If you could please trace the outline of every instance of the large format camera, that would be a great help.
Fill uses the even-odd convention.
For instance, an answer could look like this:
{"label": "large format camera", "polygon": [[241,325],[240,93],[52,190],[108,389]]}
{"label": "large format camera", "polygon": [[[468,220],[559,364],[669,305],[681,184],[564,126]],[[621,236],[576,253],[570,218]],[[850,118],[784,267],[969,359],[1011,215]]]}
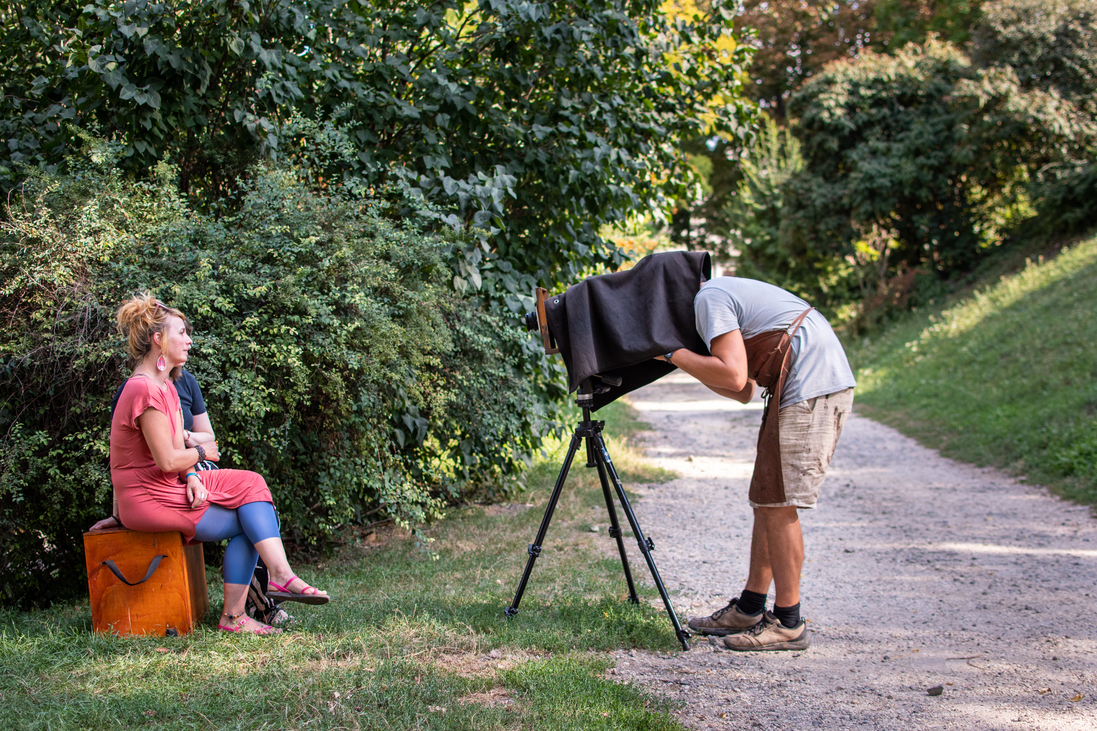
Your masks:
{"label": "large format camera", "polygon": [[570,287],[562,294],[550,295],[540,286],[535,291],[536,309],[524,315],[522,320],[528,331],[539,331],[545,353],[560,353],[568,372],[570,391],[576,391],[585,380],[595,378],[602,392],[595,394],[592,408],[596,410],[624,394],[648,384],[674,370],[674,366],[653,358],[680,348],[707,354],[707,346],[696,330],[693,301],[702,284],[711,278],[711,258],[707,252],[672,252],[649,255],[628,270],[588,278]]}

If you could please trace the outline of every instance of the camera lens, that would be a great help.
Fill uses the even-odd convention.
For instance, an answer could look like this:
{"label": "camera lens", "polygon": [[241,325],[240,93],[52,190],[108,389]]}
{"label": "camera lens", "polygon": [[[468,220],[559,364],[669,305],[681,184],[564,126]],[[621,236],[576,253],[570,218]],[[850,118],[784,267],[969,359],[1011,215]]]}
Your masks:
{"label": "camera lens", "polygon": [[539,331],[539,325],[536,312],[529,312],[524,315],[523,319],[527,330],[530,331]]}

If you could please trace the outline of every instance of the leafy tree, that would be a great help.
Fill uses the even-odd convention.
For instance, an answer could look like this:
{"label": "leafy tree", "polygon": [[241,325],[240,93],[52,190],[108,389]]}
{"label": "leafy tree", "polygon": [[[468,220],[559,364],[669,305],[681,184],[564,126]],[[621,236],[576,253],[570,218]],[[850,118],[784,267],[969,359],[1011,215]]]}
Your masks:
{"label": "leafy tree", "polygon": [[961,46],[969,41],[980,14],[980,0],[880,0],[875,7],[877,32],[888,36],[890,48],[895,51],[910,43],[921,44],[932,38]]}
{"label": "leafy tree", "polygon": [[747,85],[746,93],[763,104],[780,123],[785,122],[787,98],[834,60],[856,60],[866,49],[881,53],[893,53],[908,43],[923,43],[931,37],[960,45],[967,42],[979,17],[979,0],[840,0],[834,3],[815,0],[745,0],[739,27],[754,34],[750,41],[756,50],[749,72],[752,83]]}
{"label": "leafy tree", "polygon": [[[877,33],[873,9],[875,1],[826,3],[815,0],[746,0],[737,23],[754,51],[743,93],[757,102],[782,124],[786,122],[786,105],[789,95],[830,62],[844,58],[854,58],[866,48],[881,47],[886,38]],[[742,147],[739,140],[706,135],[684,141],[682,146],[702,183],[694,195],[679,198],[669,229],[671,240],[682,247],[724,251],[730,245],[724,234],[734,225],[726,219],[729,202],[742,179]]]}
{"label": "leafy tree", "polygon": [[883,48],[888,35],[878,32],[875,12],[876,0],[827,2],[819,0],[745,0],[739,27],[753,30],[755,34],[751,40],[756,49],[749,73],[753,83],[747,86],[747,94],[762,103],[780,123],[786,118],[786,103],[789,95],[834,60],[855,58],[866,48]]}
{"label": "leafy tree", "polygon": [[[1000,230],[1026,215],[1025,185],[1033,173],[1093,138],[1094,121],[1052,93],[1022,89],[1011,69],[976,69],[956,47],[933,40],[924,46],[909,45],[893,56],[868,53],[857,62],[832,65],[794,96],[790,108],[799,119],[797,133],[802,141],[806,168],[785,187],[783,245],[792,252],[826,249],[836,261],[854,253],[854,243],[871,230],[896,243],[889,247],[889,266],[927,267],[943,277],[968,270],[983,252],[1000,241]],[[846,291],[824,293],[832,302],[853,297],[859,288],[852,277]]]}
{"label": "leafy tree", "polygon": [[[454,217],[449,221],[491,229],[491,248],[516,269],[547,284],[568,281],[597,262],[613,262],[615,252],[598,233],[603,224],[623,220],[630,212],[657,208],[684,191],[692,176],[678,149],[679,140],[722,131],[733,141],[747,138],[753,113],[738,96],[748,51],[732,42],[733,11],[720,0],[709,3],[705,12],[671,21],[653,0],[586,0],[579,2],[412,0],[401,2],[322,0],[223,3],[219,0],[182,0],[171,5],[143,0],[31,0],[0,10],[0,132],[9,146],[0,152],[0,186],[6,190],[17,183],[16,163],[55,168],[73,148],[74,129],[94,129],[125,144],[122,167],[138,176],[163,159],[178,166],[180,187],[198,204],[229,195],[255,159],[284,156],[305,143],[292,117],[333,122],[346,132],[352,154],[314,172],[315,183],[380,189],[394,179]],[[503,287],[524,292],[531,282],[507,275]]]}
{"label": "leafy tree", "polygon": [[986,5],[973,40],[972,59],[985,66],[1008,66],[1016,72],[1020,84],[1027,89],[1055,89],[1064,98],[1090,106],[1097,100],[1097,0],[999,0]]}
{"label": "leafy tree", "polygon": [[[1090,116],[1097,116],[1097,2],[1093,0],[1000,0],[986,5],[973,41],[973,59],[988,66],[1007,66],[1015,71],[1022,87],[1026,89],[1052,90]],[[1038,227],[1049,233],[1075,233],[1097,224],[1097,146],[1091,143],[1087,149],[1079,150],[1067,160],[1055,162],[1038,170],[1032,192],[1039,212]]]}
{"label": "leafy tree", "polygon": [[785,201],[787,188],[803,173],[804,165],[800,142],[790,129],[780,127],[771,117],[760,132],[754,144],[742,161],[742,178],[724,212],[728,225],[728,247],[725,256],[734,263],[736,274],[776,284],[820,306],[837,305],[845,300],[851,272],[849,257],[837,256],[826,243],[802,238],[794,239],[788,235],[789,218]]}
{"label": "leafy tree", "polygon": [[[732,36],[734,13],[720,0],[671,19],[654,0],[585,0],[581,2],[309,0],[183,0],[170,4],[140,0],[30,0],[0,6],[0,192],[16,205],[5,211],[0,379],[0,521],[41,531],[16,533],[19,550],[65,546],[106,489],[102,400],[120,379],[118,343],[109,336],[110,310],[136,287],[154,289],[193,314],[210,347],[203,382],[213,384],[214,416],[236,459],[271,476],[293,507],[286,525],[301,538],[322,540],[373,510],[417,523],[449,497],[492,482],[515,468],[547,429],[543,410],[554,372],[523,333],[500,320],[500,312],[523,309],[534,282],[552,287],[622,258],[600,231],[638,211],[660,210],[693,181],[678,141],[720,132],[731,147],[750,137],[754,107],[739,97],[749,51]],[[79,151],[90,133],[114,141],[114,177],[91,171]],[[38,565],[54,570],[70,558],[48,550]],[[519,366],[549,376],[534,386],[516,376]],[[24,552],[11,566],[26,567],[37,561]]]}
{"label": "leafy tree", "polygon": [[[802,277],[789,277],[787,269],[807,264],[803,255],[795,255],[781,248],[781,225],[784,215],[783,190],[788,181],[803,169],[800,141],[787,129],[782,129],[772,118],[768,118],[751,148],[744,156],[742,162],[742,177],[724,212],[728,223],[729,240],[739,251],[735,270],[738,275],[761,279],[805,295],[800,289]],[[721,258],[731,258],[732,252],[726,251]]]}

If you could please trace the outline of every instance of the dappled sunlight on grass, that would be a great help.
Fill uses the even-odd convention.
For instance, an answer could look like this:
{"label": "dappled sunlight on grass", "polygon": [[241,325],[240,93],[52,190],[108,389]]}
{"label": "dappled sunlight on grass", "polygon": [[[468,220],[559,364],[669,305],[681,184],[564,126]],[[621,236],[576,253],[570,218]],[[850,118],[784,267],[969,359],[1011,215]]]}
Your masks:
{"label": "dappled sunlight on grass", "polygon": [[858,376],[858,409],[954,457],[981,465],[990,464],[1010,468],[1082,502],[1097,503],[1097,325],[1097,239],[1092,238],[1064,251],[1050,262],[1033,261],[1017,274],[1004,276],[964,300],[928,313],[914,313],[876,337],[852,344],[849,351]]}
{"label": "dappled sunlight on grass", "polygon": [[[220,598],[197,630],[183,638],[121,638],[91,634],[87,605],[64,606],[30,613],[0,612],[0,728],[372,728],[511,729],[516,727],[678,729],[663,705],[637,690],[616,685],[602,677],[608,662],[595,653],[622,648],[670,649],[677,645],[664,612],[649,601],[655,590],[640,585],[641,604],[628,603],[614,542],[591,525],[605,522],[605,506],[596,472],[577,458],[517,616],[506,618],[502,610],[512,599],[560,463],[551,453],[532,472],[523,503],[453,509],[448,519],[424,529],[431,542],[425,550],[410,533],[393,530],[371,543],[348,545],[318,566],[301,568],[310,579],[329,590],[334,600],[325,607],[285,606],[297,619],[284,634],[272,637],[230,635],[214,629]],[[624,480],[665,480],[669,473],[647,464],[628,442],[638,423],[619,407],[624,423],[607,442]]]}

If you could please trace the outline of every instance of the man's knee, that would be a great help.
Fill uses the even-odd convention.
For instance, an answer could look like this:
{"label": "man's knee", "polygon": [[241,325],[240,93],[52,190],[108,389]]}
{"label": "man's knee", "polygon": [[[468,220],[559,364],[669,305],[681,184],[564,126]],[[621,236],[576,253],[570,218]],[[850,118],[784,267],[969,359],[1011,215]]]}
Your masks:
{"label": "man's knee", "polygon": [[772,507],[756,506],[754,510],[755,519],[768,525],[786,524],[798,521],[798,508],[795,506],[776,506]]}

